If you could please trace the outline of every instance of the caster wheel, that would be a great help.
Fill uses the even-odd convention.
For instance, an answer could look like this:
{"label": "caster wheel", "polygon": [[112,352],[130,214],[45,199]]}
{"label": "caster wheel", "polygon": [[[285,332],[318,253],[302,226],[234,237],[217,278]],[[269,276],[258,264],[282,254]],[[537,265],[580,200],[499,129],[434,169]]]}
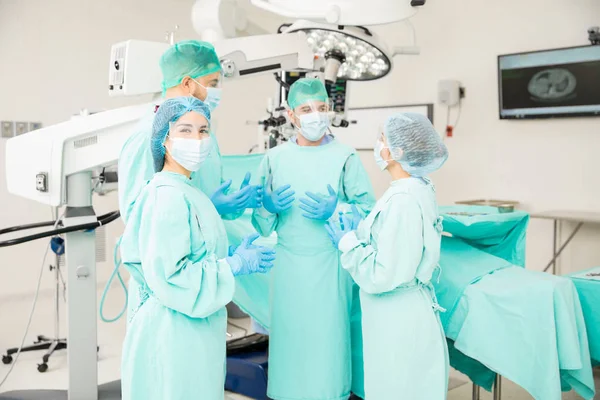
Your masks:
{"label": "caster wheel", "polygon": [[12,363],[13,359],[12,356],[8,355],[3,355],[2,358],[2,363],[7,365],[11,363]]}
{"label": "caster wheel", "polygon": [[48,369],[48,365],[45,363],[41,363],[43,364],[39,364],[37,369],[38,369],[39,372],[42,373],[46,372]]}

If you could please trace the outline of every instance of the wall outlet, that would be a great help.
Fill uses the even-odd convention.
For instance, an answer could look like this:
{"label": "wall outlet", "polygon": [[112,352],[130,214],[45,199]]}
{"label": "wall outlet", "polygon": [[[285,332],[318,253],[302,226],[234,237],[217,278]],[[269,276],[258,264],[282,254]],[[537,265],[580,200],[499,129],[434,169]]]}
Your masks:
{"label": "wall outlet", "polygon": [[6,138],[11,138],[15,136],[14,127],[14,122],[10,121],[2,121],[1,124],[1,137]]}
{"label": "wall outlet", "polygon": [[15,135],[21,135],[28,132],[29,130],[29,123],[27,122],[15,122]]}
{"label": "wall outlet", "polygon": [[37,130],[42,128],[42,123],[40,122],[30,122],[29,125],[29,131],[32,131]]}

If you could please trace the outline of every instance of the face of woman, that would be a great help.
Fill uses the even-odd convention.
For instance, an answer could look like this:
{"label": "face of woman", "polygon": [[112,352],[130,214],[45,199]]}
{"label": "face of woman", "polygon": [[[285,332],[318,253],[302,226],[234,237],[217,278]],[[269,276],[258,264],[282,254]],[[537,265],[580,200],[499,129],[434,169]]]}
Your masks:
{"label": "face of woman", "polygon": [[165,161],[165,166],[176,167],[181,165],[173,159],[172,153],[173,143],[175,139],[179,139],[202,140],[210,137],[210,132],[209,123],[204,116],[195,112],[190,112],[185,114],[176,121],[171,123],[165,143],[166,150]]}

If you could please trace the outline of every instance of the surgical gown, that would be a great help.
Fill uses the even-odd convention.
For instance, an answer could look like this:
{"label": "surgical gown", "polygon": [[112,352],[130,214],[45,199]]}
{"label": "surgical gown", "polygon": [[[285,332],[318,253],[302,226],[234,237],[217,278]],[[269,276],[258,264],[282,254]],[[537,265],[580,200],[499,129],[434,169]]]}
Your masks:
{"label": "surgical gown", "polygon": [[[138,123],[133,134],[125,143],[121,151],[118,164],[119,193],[119,206],[122,220],[126,223],[133,208],[136,200],[143,188],[154,175],[153,159],[150,149],[150,139],[155,111],[155,106],[151,106]],[[222,173],[221,156],[216,138],[211,132],[213,148],[207,159],[203,163],[200,170],[192,174],[192,185],[209,196],[222,184]],[[128,293],[127,320],[131,319],[131,313],[140,304],[139,289],[134,280],[130,279],[128,283]],[[237,214],[224,216],[223,219],[234,219],[240,216],[243,212]]]}
{"label": "surgical gown", "polygon": [[438,213],[433,186],[428,180],[420,178],[409,178],[394,181],[366,219],[362,221],[357,230],[344,236],[339,244],[342,265],[360,287],[365,367],[365,392],[367,400],[387,400],[393,398],[417,400],[441,400],[446,399],[449,363],[445,336],[437,312],[438,306],[430,279],[439,262],[442,226]]}
{"label": "surgical gown", "polygon": [[121,248],[123,262],[140,289],[140,303],[131,316],[122,351],[122,395],[124,400],[188,400],[192,399],[223,400],[224,394],[227,315],[225,305],[232,299],[234,291],[234,277],[226,261],[228,242],[223,222],[209,199],[183,175],[167,172],[161,172],[156,174],[140,194],[130,215],[122,241]]}
{"label": "surgical gown", "polygon": [[253,226],[264,236],[277,232],[277,257],[271,273],[270,298],[270,331],[268,396],[276,400],[346,400],[350,393],[352,381],[351,340],[351,321],[351,314],[359,309],[358,300],[353,298],[353,283],[349,275],[340,267],[338,250],[333,247],[324,227],[326,222],[304,218],[298,200],[308,191],[326,194],[328,184],[337,189],[339,202],[355,204],[366,215],[375,203],[370,181],[357,155],[353,149],[333,139],[328,143],[317,147],[303,146],[290,142],[269,150],[261,164],[259,176],[267,178],[271,176],[273,189],[289,183],[296,193],[296,200],[291,208],[279,214],[270,214],[263,207],[253,212]]}

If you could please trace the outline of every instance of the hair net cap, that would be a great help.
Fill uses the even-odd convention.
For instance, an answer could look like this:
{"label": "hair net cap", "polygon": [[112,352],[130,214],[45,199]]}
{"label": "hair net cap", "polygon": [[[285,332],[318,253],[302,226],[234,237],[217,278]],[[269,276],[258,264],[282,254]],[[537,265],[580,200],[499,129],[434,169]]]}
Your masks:
{"label": "hair net cap", "polygon": [[205,117],[210,123],[210,110],[207,105],[197,98],[190,96],[169,99],[163,102],[158,109],[153,120],[151,141],[150,145],[153,159],[155,172],[161,171],[164,165],[165,151],[164,143],[169,130],[170,123],[175,122],[184,115],[190,112],[195,112]]}
{"label": "hair net cap", "polygon": [[437,170],[444,164],[448,157],[448,151],[445,145],[428,118],[420,114],[412,113],[401,113],[388,118],[384,128],[384,132],[391,155],[394,160],[399,162],[405,171],[414,176],[425,176]]}
{"label": "hair net cap", "polygon": [[311,101],[329,102],[329,98],[325,86],[321,80],[314,78],[301,78],[292,84],[290,88],[287,101],[291,109],[298,107]]}
{"label": "hair net cap", "polygon": [[162,86],[163,92],[172,87],[179,85],[186,76],[196,78],[208,75],[222,70],[219,59],[214,48],[210,43],[193,40],[177,42],[167,50],[162,56],[160,60],[160,66],[163,77]]}

